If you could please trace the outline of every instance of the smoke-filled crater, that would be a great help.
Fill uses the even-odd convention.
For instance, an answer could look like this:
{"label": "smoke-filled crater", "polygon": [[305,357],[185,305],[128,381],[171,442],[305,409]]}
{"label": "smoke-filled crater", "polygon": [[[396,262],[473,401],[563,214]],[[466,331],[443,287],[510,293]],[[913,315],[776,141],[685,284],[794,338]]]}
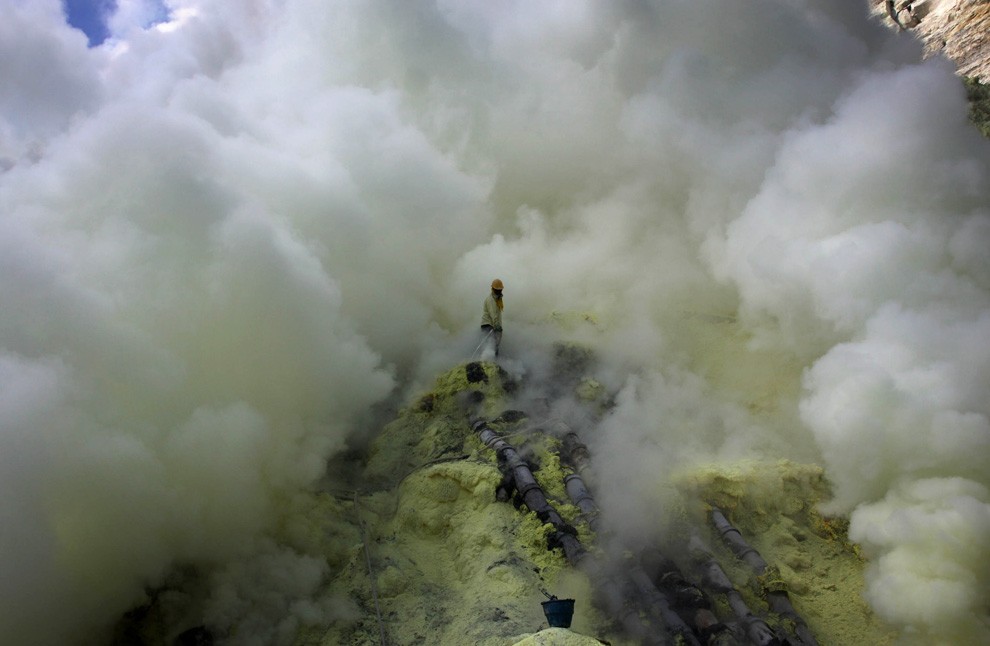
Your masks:
{"label": "smoke-filled crater", "polygon": [[[912,33],[889,28],[869,2],[617,0],[523,1],[131,0],[100,2],[0,0],[0,642],[15,644],[327,646],[341,644],[534,646],[538,644],[990,644],[990,261],[990,144],[968,118],[967,89],[950,61],[929,55]],[[958,3],[926,2],[924,16],[947,17]],[[484,307],[501,317],[501,337],[481,326]],[[484,306],[497,277],[504,297]],[[544,612],[571,599],[570,615]]]}

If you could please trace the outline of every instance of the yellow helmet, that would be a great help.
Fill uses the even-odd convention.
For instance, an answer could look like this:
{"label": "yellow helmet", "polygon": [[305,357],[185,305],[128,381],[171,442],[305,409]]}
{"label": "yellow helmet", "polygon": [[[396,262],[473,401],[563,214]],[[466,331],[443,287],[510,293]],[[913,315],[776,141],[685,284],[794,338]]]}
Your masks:
{"label": "yellow helmet", "polygon": [[491,288],[495,290],[500,290],[504,289],[502,281],[499,279],[494,279],[491,285]]}

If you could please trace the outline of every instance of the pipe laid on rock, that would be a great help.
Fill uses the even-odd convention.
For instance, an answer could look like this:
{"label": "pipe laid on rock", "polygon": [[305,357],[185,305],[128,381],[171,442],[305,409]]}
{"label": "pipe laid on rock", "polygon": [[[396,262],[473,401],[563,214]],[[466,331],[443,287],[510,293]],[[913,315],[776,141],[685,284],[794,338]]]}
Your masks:
{"label": "pipe laid on rock", "polygon": [[[666,633],[644,623],[640,613],[648,608],[643,604],[627,604],[627,599],[644,597],[631,578],[626,575],[624,584],[607,572],[603,565],[593,558],[585,558],[587,554],[576,537],[572,535],[573,528],[566,524],[549,503],[531,471],[514,447],[489,428],[484,420],[479,420],[471,426],[484,444],[495,451],[501,463],[505,465],[506,476],[530,510],[534,511],[543,522],[552,524],[556,531],[550,539],[551,546],[562,546],[566,558],[573,565],[580,565],[590,579],[599,583],[597,595],[627,633],[645,646],[669,646],[671,642]],[[597,513],[597,506],[580,477],[570,477],[564,487],[581,510]],[[644,575],[656,595],[660,594]],[[698,645],[696,640],[681,643]],[[671,628],[663,621],[665,630]]]}
{"label": "pipe laid on rock", "polygon": [[653,582],[640,565],[634,564],[626,570],[629,578],[638,593],[658,617],[667,630],[674,635],[676,643],[688,646],[702,646],[691,629],[673,609],[667,596],[657,588]]}
{"label": "pipe laid on rock", "polygon": [[593,498],[587,488],[582,477],[575,472],[564,477],[564,482],[565,490],[571,500],[580,510],[582,515],[592,530],[597,530],[599,514],[599,509]]}
{"label": "pipe laid on rock", "polygon": [[558,420],[554,425],[554,434],[562,438],[561,457],[561,463],[568,465],[573,468],[574,472],[564,477],[565,490],[572,501],[580,510],[592,530],[597,530],[599,509],[585,484],[582,473],[588,466],[590,462],[590,454],[586,445],[581,442],[577,434],[571,430],[569,426]]}
{"label": "pipe laid on rock", "polygon": [[564,477],[565,490],[572,501],[579,509],[592,530],[597,530],[597,523],[600,510],[586,487],[582,473],[588,466],[590,462],[590,454],[586,445],[581,442],[578,435],[570,429],[568,425],[561,421],[556,421],[553,426],[553,434],[563,439],[560,454],[562,464],[570,466],[575,471]]}
{"label": "pipe laid on rock", "polygon": [[583,565],[583,569],[590,580],[596,583],[595,596],[596,605],[604,609],[622,629],[625,634],[643,646],[671,646],[671,640],[663,628],[655,626],[645,618],[644,606],[629,601],[638,597],[627,576],[620,581],[615,570],[609,571],[597,560],[588,559]]}
{"label": "pipe laid on rock", "polygon": [[711,608],[711,602],[702,590],[686,579],[675,563],[656,548],[648,548],[640,555],[643,569],[657,588],[669,596],[678,615],[685,617],[685,622],[692,625],[701,642],[710,646],[724,645],[735,643],[733,635],[728,625],[720,621]]}
{"label": "pipe laid on rock", "polygon": [[513,447],[488,426],[484,420],[479,420],[471,426],[484,444],[493,450],[506,466],[507,474],[512,480],[512,484],[527,507],[537,515],[541,522],[551,524],[556,531],[547,539],[550,547],[561,547],[567,560],[574,565],[578,564],[586,553],[575,535],[577,531],[564,521],[558,512],[550,504],[528,465]]}
{"label": "pipe laid on rock", "polygon": [[586,445],[581,442],[577,434],[569,429],[564,423],[560,422],[557,425],[559,431],[563,431],[562,445],[564,461],[569,464],[578,472],[583,471],[588,465],[590,461],[590,453]]}
{"label": "pipe laid on rock", "polygon": [[[767,564],[757,551],[748,544],[742,536],[740,531],[729,522],[721,510],[714,507],[711,512],[711,517],[713,524],[725,543],[736,556],[747,563],[758,576],[764,575],[767,569]],[[818,643],[804,619],[797,613],[790,600],[786,590],[766,590],[767,603],[772,612],[791,621],[794,625],[794,630],[801,643],[807,646],[818,646]]]}
{"label": "pipe laid on rock", "polygon": [[724,595],[733,612],[744,628],[747,636],[755,646],[778,646],[783,643],[769,625],[750,610],[739,592],[731,582],[709,549],[697,535],[692,535],[689,544],[689,549],[693,558],[701,573],[704,584],[717,593]]}
{"label": "pipe laid on rock", "polygon": [[[687,646],[702,646],[693,631],[672,608],[667,595],[659,589],[640,564],[634,564],[624,568],[625,575],[641,604],[675,639],[675,643]],[[564,477],[565,490],[572,501],[589,520],[593,530],[597,522],[599,510],[581,475],[576,472]],[[568,432],[565,436],[564,448],[567,453],[564,460],[576,465],[574,458],[575,454],[581,455],[581,466],[587,466],[587,451],[574,432]]]}
{"label": "pipe laid on rock", "polygon": [[719,509],[713,508],[711,512],[711,518],[714,525],[721,537],[736,557],[746,562],[757,574],[761,574],[765,571],[767,564],[760,554],[743,539],[738,529],[731,525]]}

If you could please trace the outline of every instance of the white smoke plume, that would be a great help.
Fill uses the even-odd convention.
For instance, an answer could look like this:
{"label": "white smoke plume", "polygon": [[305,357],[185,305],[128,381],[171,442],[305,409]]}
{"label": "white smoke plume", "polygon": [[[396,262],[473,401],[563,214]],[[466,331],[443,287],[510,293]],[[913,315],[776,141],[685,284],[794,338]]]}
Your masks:
{"label": "white smoke plume", "polygon": [[[282,502],[320,477],[325,459],[345,446],[363,414],[395,386],[475,331],[486,286],[495,275],[506,281],[506,352],[557,337],[550,312],[581,312],[599,323],[579,336],[596,346],[612,374],[618,406],[595,442],[625,473],[601,497],[618,502],[617,490],[647,492],[666,467],[686,459],[754,455],[821,460],[836,490],[830,511],[852,514],[852,534],[872,560],[868,596],[875,610],[917,643],[978,643],[989,638],[990,478],[987,474],[990,305],[990,147],[966,121],[963,90],[945,61],[921,62],[917,43],[868,21],[865,4],[816,0],[491,2],[487,0],[362,1],[291,0],[120,2],[107,43],[87,50],[85,36],[67,26],[58,0],[0,0],[0,519],[0,633],[23,643],[70,643],[81,634],[99,635],[179,563],[212,564],[223,569],[209,608],[213,620],[284,640],[301,621],[349,612],[307,601],[324,568],[269,541]],[[736,318],[752,339],[751,352],[722,357],[742,386],[768,356],[787,368],[780,423],[764,424],[739,406],[745,395],[711,384],[703,367],[712,355],[684,319],[690,311]],[[625,498],[630,516],[654,503],[648,495]],[[251,589],[261,584],[283,594],[258,603]]]}

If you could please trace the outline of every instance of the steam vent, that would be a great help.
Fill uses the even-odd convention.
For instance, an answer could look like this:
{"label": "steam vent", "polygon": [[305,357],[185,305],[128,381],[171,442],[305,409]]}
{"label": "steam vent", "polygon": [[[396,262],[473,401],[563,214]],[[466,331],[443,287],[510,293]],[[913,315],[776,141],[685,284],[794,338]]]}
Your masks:
{"label": "steam vent", "polygon": [[[893,644],[893,633],[870,610],[862,597],[865,562],[846,536],[847,520],[823,517],[816,507],[829,493],[820,466],[786,461],[743,460],[669,467],[664,488],[649,495],[663,524],[640,534],[620,499],[614,509],[594,495],[600,478],[623,479],[621,474],[607,474],[611,461],[594,450],[602,418],[616,409],[614,395],[595,379],[593,353],[576,345],[558,344],[543,375],[519,380],[491,361],[461,364],[438,377],[430,390],[413,397],[376,436],[360,469],[354,469],[353,456],[330,468],[349,477],[329,479],[303,503],[305,515],[283,531],[285,539],[307,558],[325,561],[332,568],[317,583],[319,595],[336,605],[333,623],[300,628],[294,645],[379,644],[575,645],[612,644]],[[162,593],[118,633],[118,643],[153,643],[165,616],[181,614],[184,595]],[[550,627],[540,604],[550,598],[575,599],[573,619],[568,627]],[[184,643],[208,643],[209,633],[191,632]]]}
{"label": "steam vent", "polygon": [[[786,461],[696,465],[670,474],[671,488],[657,495],[671,524],[658,536],[629,536],[611,524],[624,522],[593,497],[599,470],[609,468],[584,442],[600,431],[595,422],[615,404],[588,371],[592,357],[578,348],[560,346],[554,370],[535,391],[555,393],[557,399],[522,399],[536,384],[516,380],[494,363],[469,363],[450,370],[387,425],[371,447],[358,490],[327,490],[315,499],[353,520],[348,532],[355,541],[342,552],[329,552],[317,542],[310,547],[340,563],[339,573],[327,584],[330,590],[357,603],[353,620],[300,637],[296,644],[376,644],[383,629],[389,643],[550,644],[599,644],[892,643],[892,635],[862,601],[864,562],[846,537],[844,520],[823,518],[814,508],[827,492],[820,467]],[[572,626],[549,629],[540,606],[548,595],[576,600]],[[552,414],[564,400],[574,425]]]}
{"label": "steam vent", "polygon": [[987,646],[990,629],[990,0],[0,0],[0,646]]}

